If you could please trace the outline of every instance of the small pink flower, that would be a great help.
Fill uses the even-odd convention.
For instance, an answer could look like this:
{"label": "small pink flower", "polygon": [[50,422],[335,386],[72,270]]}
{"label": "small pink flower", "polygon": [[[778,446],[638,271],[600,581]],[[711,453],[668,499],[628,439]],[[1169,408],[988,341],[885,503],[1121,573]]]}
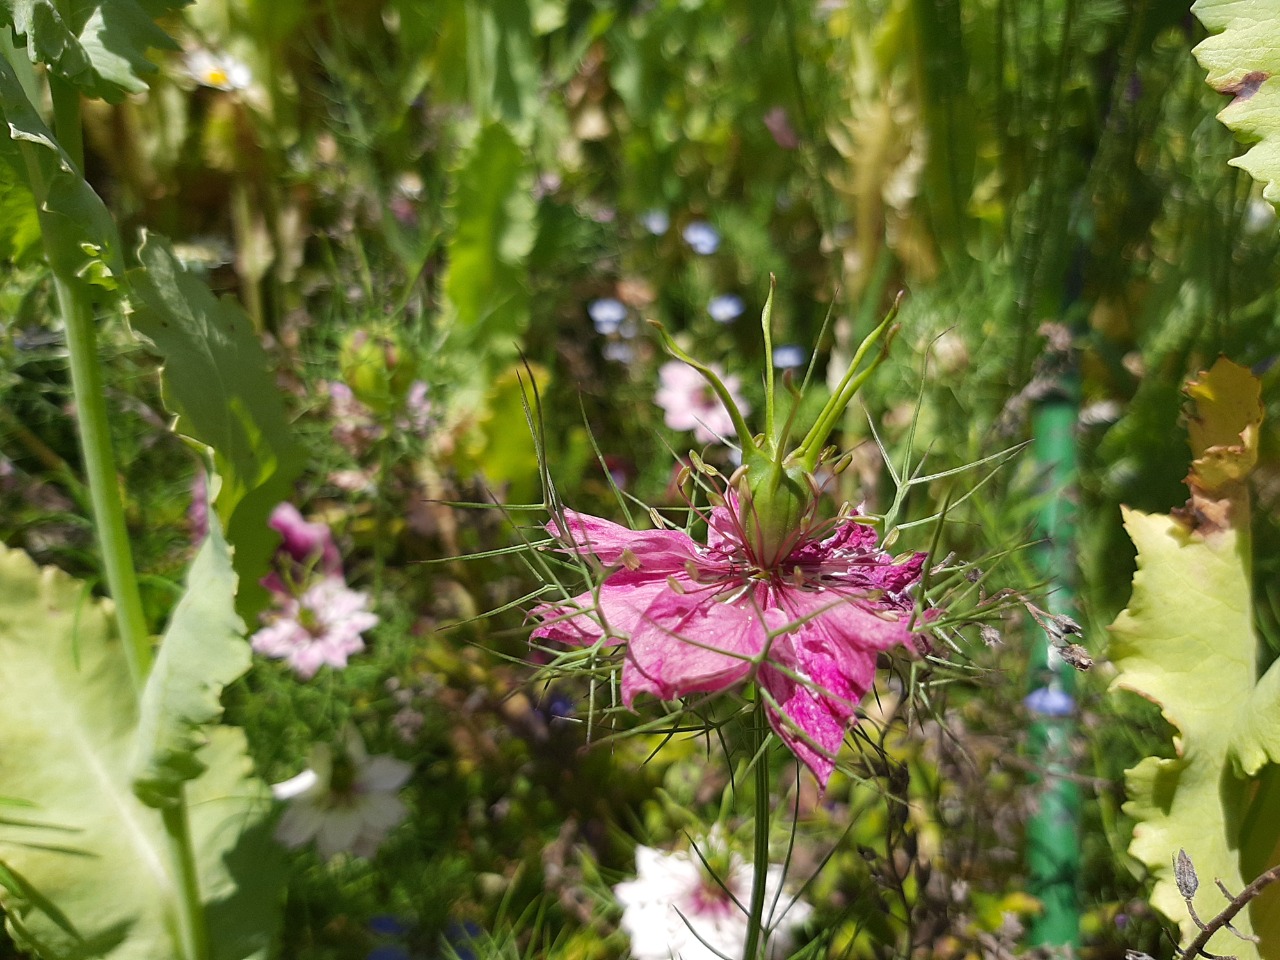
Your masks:
{"label": "small pink flower", "polygon": [[668,529],[634,531],[597,518],[566,510],[564,531],[551,523],[550,529],[573,549],[593,553],[609,571],[600,586],[562,603],[540,605],[531,614],[543,622],[531,636],[586,647],[600,640],[627,644],[620,691],[628,708],[641,692],[669,700],[700,692],[717,692],[754,679],[766,698],[766,712],[776,733],[825,787],[856,706],[873,682],[878,653],[898,645],[913,647],[911,588],[919,582],[925,554],[897,560],[876,547],[876,532],[850,515],[824,524],[805,516],[779,551],[753,537],[736,493],[730,493],[725,504],[710,511],[707,542],[701,545],[683,532]]}
{"label": "small pink flower", "polygon": [[325,664],[339,669],[345,667],[349,656],[366,648],[361,634],[379,623],[378,616],[368,611],[369,598],[367,594],[349,589],[340,577],[324,577],[311,585],[297,597],[277,595],[277,610],[267,616],[269,623],[253,635],[251,642],[253,650],[266,656],[285,660],[301,679],[309,679]]}
{"label": "small pink flower", "polygon": [[[664,410],[664,423],[673,430],[692,430],[698,443],[710,443],[734,436],[736,431],[728,410],[716,395],[702,374],[688,364],[677,359],[663,364],[659,369],[660,386],[654,397],[655,403]],[[740,380],[735,376],[721,376],[722,380],[743,416],[750,412],[750,408],[739,396]],[[721,375],[721,369],[712,364],[711,368],[717,375]]]}
{"label": "small pink flower", "polygon": [[277,568],[261,580],[262,585],[278,597],[292,597],[298,585],[305,582],[314,574],[326,577],[342,577],[341,557],[331,531],[326,524],[308,522],[292,504],[283,501],[273,511],[267,524],[282,535],[282,542],[276,553],[275,564]]}

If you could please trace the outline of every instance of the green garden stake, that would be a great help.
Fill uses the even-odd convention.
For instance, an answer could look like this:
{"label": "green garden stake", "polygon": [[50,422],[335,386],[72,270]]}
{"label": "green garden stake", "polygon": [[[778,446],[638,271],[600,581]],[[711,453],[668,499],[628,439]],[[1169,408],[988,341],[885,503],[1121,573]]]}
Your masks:
{"label": "green garden stake", "polygon": [[[1029,936],[1031,945],[1061,948],[1072,955],[1079,945],[1079,910],[1076,886],[1080,867],[1079,828],[1080,799],[1078,786],[1072,779],[1071,741],[1075,731],[1075,672],[1046,635],[1041,635],[1033,650],[1030,674],[1032,690],[1025,701],[1032,718],[1029,743],[1034,770],[1033,785],[1037,793],[1026,837],[1030,892],[1042,902],[1042,911],[1033,922]],[[1060,380],[1050,395],[1038,403],[1033,414],[1033,455],[1045,477],[1047,495],[1040,513],[1039,532],[1043,540],[1038,560],[1047,584],[1049,613],[1055,616],[1074,616],[1074,482],[1077,468],[1074,432],[1078,411],[1073,380]]]}

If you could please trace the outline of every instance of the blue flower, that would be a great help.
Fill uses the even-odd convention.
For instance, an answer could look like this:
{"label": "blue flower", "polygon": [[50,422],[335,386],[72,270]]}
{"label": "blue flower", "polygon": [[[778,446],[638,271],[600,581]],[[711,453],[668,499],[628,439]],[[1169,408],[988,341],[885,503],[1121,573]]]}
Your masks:
{"label": "blue flower", "polygon": [[1024,704],[1030,711],[1049,717],[1063,717],[1070,716],[1074,711],[1075,703],[1071,695],[1058,688],[1048,687],[1043,687],[1035,690],[1024,699]]}
{"label": "blue flower", "polygon": [[781,369],[794,369],[804,366],[807,361],[807,355],[804,348],[795,344],[777,346],[773,351],[772,360],[774,367]]}
{"label": "blue flower", "polygon": [[374,948],[367,954],[366,960],[411,960],[410,954],[404,947],[396,945],[382,945]]}
{"label": "blue flower", "polygon": [[722,294],[714,297],[709,301],[707,309],[712,319],[719,323],[728,323],[739,317],[744,311],[745,307],[742,298],[734,294]]}
{"label": "blue flower", "polygon": [[591,301],[588,305],[587,310],[597,332],[603,335],[616,333],[627,316],[627,310],[624,304],[614,298],[602,298]]}
{"label": "blue flower", "polygon": [[698,220],[691,222],[683,228],[682,235],[686,243],[699,255],[711,255],[717,251],[720,243],[720,234],[708,222]]}
{"label": "blue flower", "polygon": [[404,937],[412,930],[412,925],[398,917],[391,915],[376,915],[369,920],[368,926],[370,930],[376,934],[393,937]]}
{"label": "blue flower", "polygon": [[662,236],[669,230],[670,220],[668,213],[664,210],[656,208],[647,211],[641,215],[640,221],[648,232],[656,236]]}

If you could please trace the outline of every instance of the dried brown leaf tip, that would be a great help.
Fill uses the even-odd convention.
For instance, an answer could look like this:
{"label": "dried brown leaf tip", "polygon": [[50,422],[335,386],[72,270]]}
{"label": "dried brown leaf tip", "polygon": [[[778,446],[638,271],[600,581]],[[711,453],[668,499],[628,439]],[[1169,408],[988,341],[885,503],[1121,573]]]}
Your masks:
{"label": "dried brown leaf tip", "polygon": [[1247,369],[1221,356],[1212,368],[1187,384],[1186,392],[1192,403],[1188,416],[1188,428],[1193,460],[1186,482],[1192,494],[1187,506],[1177,514],[1194,531],[1207,535],[1247,519],[1248,502],[1245,481],[1257,464],[1259,430],[1263,415],[1260,381]]}

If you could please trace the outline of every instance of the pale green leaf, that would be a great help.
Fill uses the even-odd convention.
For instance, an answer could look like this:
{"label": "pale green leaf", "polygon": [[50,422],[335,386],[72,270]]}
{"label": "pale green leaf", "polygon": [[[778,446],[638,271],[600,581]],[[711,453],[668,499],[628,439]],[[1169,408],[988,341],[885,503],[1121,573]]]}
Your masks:
{"label": "pale green leaf", "polygon": [[[0,821],[1,898],[10,930],[20,944],[39,947],[45,957],[99,957],[108,960],[153,960],[181,955],[173,939],[178,906],[178,885],[159,811],[144,805],[133,792],[132,760],[138,713],[130,675],[107,602],[94,600],[86,586],[53,568],[39,568],[22,552],[0,547],[0,776],[0,794],[29,805],[21,814]],[[188,785],[188,815],[201,888],[211,916],[224,916],[228,930],[209,925],[218,960],[265,956],[279,899],[271,845],[263,833],[270,807],[267,787],[252,777],[241,732],[229,729],[212,731],[200,759],[208,771]],[[225,915],[226,904],[243,903],[250,930]]]}
{"label": "pale green leaf", "polygon": [[1280,80],[1274,76],[1280,71],[1280,2],[1276,0],[1196,0],[1191,9],[1212,34],[1195,48],[1194,54],[1207,72],[1207,81],[1214,88],[1234,98],[1217,116],[1242,142],[1254,144],[1244,155],[1230,161],[1264,184],[1264,197],[1274,203],[1280,202]]}
{"label": "pale green leaf", "polygon": [[[1128,773],[1129,802],[1124,809],[1138,821],[1130,851],[1157,877],[1151,903],[1179,923],[1187,940],[1197,933],[1173,878],[1173,856],[1184,847],[1200,875],[1219,878],[1236,892],[1246,884],[1239,861],[1239,825],[1248,782],[1238,775],[1232,760],[1232,741],[1249,723],[1250,696],[1255,686],[1257,641],[1253,631],[1250,586],[1235,529],[1221,530],[1206,540],[1172,517],[1126,510],[1123,521],[1139,553],[1130,603],[1113,624],[1110,658],[1119,671],[1112,688],[1131,690],[1154,701],[1179,732],[1176,760],[1147,759]],[[1227,902],[1215,885],[1202,884],[1195,899],[1202,917],[1214,916]],[[1256,958],[1256,949],[1224,932],[1210,942],[1209,951]],[[1248,929],[1247,916],[1236,925]]]}
{"label": "pale green leaf", "polygon": [[190,0],[78,0],[72,3],[57,3],[53,0],[0,0],[0,24],[12,25],[15,33],[25,41],[31,61],[47,64],[52,71],[80,89],[87,96],[118,103],[129,93],[138,93],[148,89],[143,77],[157,71],[146,55],[148,48],[177,49],[177,44],[153,22],[156,17],[186,5]]}
{"label": "pale green leaf", "polygon": [[216,723],[222,715],[221,693],[224,687],[248,670],[251,658],[243,624],[235,611],[236,581],[229,550],[221,534],[216,515],[210,515],[209,531],[189,571],[186,590],[175,608],[141,697],[140,716],[134,756],[135,789],[143,800],[153,806],[179,801],[182,783],[198,776],[204,768],[197,751],[207,740],[207,725]]}
{"label": "pale green leaf", "polygon": [[248,621],[266,601],[260,583],[279,538],[266,526],[273,507],[292,496],[292,483],[301,472],[304,456],[286,419],[282,399],[269,371],[266,355],[245,312],[228,298],[217,300],[201,280],[183,270],[165,240],[148,236],[138,255],[144,267],[129,272],[133,328],[151,341],[164,360],[164,395],[167,408],[178,414],[177,431],[213,449],[215,469],[222,482],[215,505],[234,550],[234,569],[240,580],[239,613]]}
{"label": "pale green leaf", "polygon": [[447,249],[449,264],[444,283],[446,296],[452,309],[453,334],[460,347],[475,346],[492,362],[489,367],[476,371],[482,376],[509,362],[517,354],[519,339],[528,325],[530,303],[524,262],[532,249],[536,234],[531,162],[504,126],[493,124],[484,128],[472,143],[457,174],[453,205],[457,225]]}

